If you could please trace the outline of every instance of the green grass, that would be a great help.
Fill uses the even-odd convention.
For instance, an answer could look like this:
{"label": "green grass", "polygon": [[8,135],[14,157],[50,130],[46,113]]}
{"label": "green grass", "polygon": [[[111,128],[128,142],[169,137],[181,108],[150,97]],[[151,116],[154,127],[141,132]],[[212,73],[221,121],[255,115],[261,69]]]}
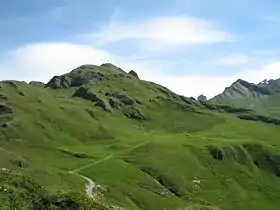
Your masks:
{"label": "green grass", "polygon": [[[1,104],[13,109],[13,114],[2,115],[8,127],[0,129],[0,167],[8,168],[11,172],[26,177],[31,177],[37,185],[43,186],[44,194],[53,195],[58,202],[69,191],[85,194],[85,180],[68,172],[83,167],[77,172],[90,178],[104,189],[100,202],[129,209],[222,209],[226,210],[237,209],[277,209],[280,204],[279,193],[280,180],[277,174],[280,150],[279,136],[280,132],[279,126],[256,121],[239,120],[232,109],[227,107],[222,110],[209,110],[202,104],[191,99],[179,96],[161,86],[131,77],[116,67],[108,64],[102,67],[84,66],[74,71],[63,79],[59,78],[52,84],[56,89],[18,82],[2,83],[0,93],[8,98],[1,99]],[[105,110],[85,95],[73,96],[80,87],[72,84],[77,84],[76,77],[83,81],[95,81],[85,85],[89,94],[93,94],[109,108]],[[124,113],[137,110],[146,118],[139,120],[127,117]],[[23,209],[29,209],[32,202],[27,193],[16,195],[27,201]],[[96,75],[104,74],[100,82],[91,78],[91,71]],[[119,104],[115,109],[109,103],[110,98]],[[133,100],[133,105],[126,104],[122,98]],[[5,205],[11,205],[12,201],[7,201]],[[7,179],[1,183],[7,183]],[[88,167],[82,168],[96,162]],[[73,194],[69,195],[73,199]]]}
{"label": "green grass", "polygon": [[[136,202],[137,207],[149,209],[170,209],[191,203],[199,203],[205,205],[216,205],[223,209],[255,209],[261,206],[264,208],[268,205],[273,209],[277,209],[277,203],[279,186],[274,184],[279,183],[278,178],[273,175],[259,169],[254,164],[251,155],[243,147],[238,144],[233,144],[217,143],[216,147],[221,147],[227,151],[225,161],[216,160],[212,157],[208,148],[209,144],[213,145],[212,141],[207,144],[207,140],[196,138],[192,138],[173,137],[169,139],[156,139],[150,143],[118,158],[107,161],[86,170],[83,173],[92,178],[103,186],[110,189],[106,197],[120,205],[129,206],[132,210],[131,202],[140,201],[140,204]],[[192,183],[195,177],[201,180],[201,184]],[[127,203],[119,202],[127,199]],[[275,202],[270,202],[270,200],[275,200]],[[150,194],[152,191],[155,195]],[[165,194],[165,196],[157,196]]]}
{"label": "green grass", "polygon": [[60,192],[56,194],[50,194],[41,186],[32,179],[32,178],[15,173],[5,169],[5,170],[2,169],[0,173],[0,201],[1,199],[0,209],[2,210],[19,209],[28,210],[32,209],[36,210],[38,209],[43,210],[62,209],[60,210],[70,209],[89,210],[87,209],[100,210],[106,210],[107,208],[99,203],[89,199],[85,195],[73,192],[64,193]]}

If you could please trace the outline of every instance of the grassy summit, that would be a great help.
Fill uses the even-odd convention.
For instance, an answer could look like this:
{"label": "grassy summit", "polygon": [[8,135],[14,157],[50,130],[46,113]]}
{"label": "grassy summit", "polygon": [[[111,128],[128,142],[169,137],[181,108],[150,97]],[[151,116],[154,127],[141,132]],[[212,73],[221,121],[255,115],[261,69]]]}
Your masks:
{"label": "grassy summit", "polygon": [[[61,193],[64,200],[66,194],[76,209],[87,209],[86,204],[72,201],[79,198],[81,194],[74,199],[70,191],[85,194],[86,177],[96,183],[94,190],[95,199],[106,206],[117,206],[126,209],[229,209],[277,209],[280,203],[279,195],[280,185],[280,144],[278,140],[280,133],[279,125],[263,119],[261,114],[257,114],[245,109],[238,109],[228,106],[214,105],[178,95],[159,85],[139,79],[136,72],[128,73],[111,64],[104,64],[100,66],[84,65],[67,74],[55,77],[46,85],[37,82],[29,84],[23,82],[9,81],[1,81],[0,114],[1,121],[0,136],[0,168],[7,168],[9,172],[21,177],[32,177],[32,191],[39,202],[46,197],[55,197],[47,205],[55,205],[61,203]],[[14,185],[0,172],[0,187],[9,185],[18,193],[22,189],[23,193],[15,194],[23,201],[26,209],[33,209],[33,202],[29,195],[30,186]],[[262,120],[242,119],[241,115],[257,116]],[[6,196],[6,206],[11,206],[13,201],[0,191],[0,196]],[[52,206],[56,208],[67,209],[67,206]]]}

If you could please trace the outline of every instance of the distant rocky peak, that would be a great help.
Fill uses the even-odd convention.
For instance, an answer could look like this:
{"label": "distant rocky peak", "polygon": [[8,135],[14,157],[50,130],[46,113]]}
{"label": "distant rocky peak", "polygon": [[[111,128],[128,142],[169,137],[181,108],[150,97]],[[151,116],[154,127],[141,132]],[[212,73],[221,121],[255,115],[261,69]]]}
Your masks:
{"label": "distant rocky peak", "polygon": [[258,84],[268,85],[269,83],[270,82],[266,79],[263,80],[263,81]]}
{"label": "distant rocky peak", "polygon": [[202,95],[198,96],[197,100],[200,101],[206,101],[207,99],[207,97],[205,95],[201,94]]}
{"label": "distant rocky peak", "polygon": [[250,83],[244,80],[240,79],[237,80],[237,81],[233,83],[233,85],[236,84],[240,84],[246,86],[250,84]]}
{"label": "distant rocky peak", "polygon": [[267,86],[268,84],[271,88],[279,90],[280,88],[280,79],[271,79],[267,81]]}

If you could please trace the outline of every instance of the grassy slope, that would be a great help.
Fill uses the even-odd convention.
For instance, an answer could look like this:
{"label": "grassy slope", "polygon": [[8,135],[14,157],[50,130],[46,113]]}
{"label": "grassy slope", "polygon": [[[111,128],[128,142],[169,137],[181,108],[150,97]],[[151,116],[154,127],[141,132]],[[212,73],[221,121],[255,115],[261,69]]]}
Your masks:
{"label": "grassy slope", "polygon": [[33,209],[42,210],[58,210],[73,209],[86,210],[92,209],[93,210],[106,210],[107,208],[95,201],[90,199],[84,195],[79,193],[68,193],[48,194],[46,190],[31,178],[23,175],[6,170],[5,171],[1,170],[0,177],[0,197],[1,203],[0,208],[4,210],[18,209],[27,210]]}
{"label": "grassy slope", "polygon": [[[126,118],[122,113],[128,107],[122,107],[118,110],[111,109],[111,113],[104,111],[99,107],[94,106],[92,102],[79,98],[70,98],[78,87],[57,90],[45,89],[23,83],[2,84],[1,92],[9,98],[0,102],[13,108],[14,112],[13,118],[8,124],[8,128],[1,128],[0,151],[0,166],[31,176],[41,185],[46,187],[48,191],[52,192],[73,190],[79,192],[84,192],[84,181],[74,175],[68,173],[68,171],[102,159],[107,156],[113,154],[112,158],[91,167],[84,169],[80,173],[86,175],[106,189],[104,198],[106,203],[111,203],[131,209],[174,209],[183,208],[195,204],[218,206],[222,209],[276,209],[279,205],[279,179],[277,173],[278,156],[280,147],[277,137],[280,133],[279,127],[262,123],[242,121],[226,114],[210,112],[190,100],[185,103],[182,99],[156,85],[134,79],[114,79],[110,78],[110,82],[100,83],[91,86],[92,90],[105,100],[105,92],[112,90],[122,92],[130,98],[138,98],[143,105],[137,104],[132,105],[148,117],[148,121],[139,121]],[[223,156],[219,159],[215,159],[211,153],[211,148],[217,149]],[[13,163],[19,160],[27,165],[23,170]],[[194,178],[200,179],[200,183],[193,183]],[[141,143],[140,147],[132,148]]]}

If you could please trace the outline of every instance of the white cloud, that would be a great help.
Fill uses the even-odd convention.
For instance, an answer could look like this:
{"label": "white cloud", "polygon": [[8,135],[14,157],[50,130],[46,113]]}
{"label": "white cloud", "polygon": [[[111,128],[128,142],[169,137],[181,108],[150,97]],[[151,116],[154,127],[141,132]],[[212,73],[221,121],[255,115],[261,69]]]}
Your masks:
{"label": "white cloud", "polygon": [[233,35],[216,27],[215,25],[208,21],[196,18],[184,17],[159,17],[151,19],[142,21],[131,21],[133,22],[126,21],[125,23],[121,22],[111,21],[109,25],[105,27],[102,31],[98,33],[93,35],[95,41],[98,40],[100,44],[105,44],[127,40],[134,39],[143,40],[145,44],[149,45],[151,47],[155,46],[156,48],[160,48],[172,46],[177,46],[197,44],[207,44],[232,41],[236,38]]}
{"label": "white cloud", "polygon": [[250,82],[258,83],[264,79],[276,78],[280,78],[280,62],[269,63],[256,69],[249,69],[241,73],[225,76],[207,76],[198,74],[178,76],[171,76],[166,74],[166,70],[164,65],[157,61],[135,61],[134,58],[126,58],[111,54],[109,52],[87,46],[68,43],[39,43],[25,46],[11,52],[4,57],[3,61],[0,61],[0,80],[6,79],[27,80],[40,80],[45,82],[55,75],[59,75],[68,72],[72,69],[84,64],[95,64],[99,65],[106,62],[111,62],[119,66],[125,70],[129,70],[133,69],[138,72],[141,78],[147,80],[155,82],[165,86],[177,93],[188,96],[197,96],[202,93],[210,97],[220,93],[228,86],[236,80],[240,78],[244,79]]}
{"label": "white cloud", "polygon": [[11,76],[19,80],[37,80],[46,81],[52,76],[65,73],[78,66],[82,64],[90,63],[97,64],[97,65],[112,60],[111,55],[107,52],[99,49],[95,49],[87,46],[68,43],[39,43],[35,44],[31,44],[17,49],[11,52],[6,56],[5,61],[1,61],[2,65],[0,70],[1,74],[0,79],[12,79]]}

